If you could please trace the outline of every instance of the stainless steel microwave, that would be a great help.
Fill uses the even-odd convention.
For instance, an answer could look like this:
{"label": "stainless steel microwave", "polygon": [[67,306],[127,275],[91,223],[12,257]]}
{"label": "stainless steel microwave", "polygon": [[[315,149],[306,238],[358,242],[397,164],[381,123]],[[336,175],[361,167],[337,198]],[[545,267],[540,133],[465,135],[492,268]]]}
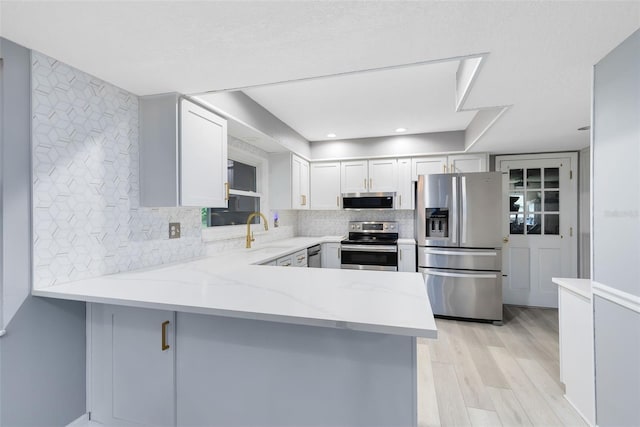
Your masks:
{"label": "stainless steel microwave", "polygon": [[350,210],[355,210],[372,209],[377,210],[394,209],[395,205],[395,192],[381,192],[379,193],[342,193],[342,203],[343,209]]}

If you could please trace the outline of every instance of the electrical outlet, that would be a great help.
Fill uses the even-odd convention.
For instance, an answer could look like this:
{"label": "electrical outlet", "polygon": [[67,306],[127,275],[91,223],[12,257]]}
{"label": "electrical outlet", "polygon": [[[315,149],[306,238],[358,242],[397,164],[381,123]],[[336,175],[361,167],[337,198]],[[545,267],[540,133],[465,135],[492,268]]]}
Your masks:
{"label": "electrical outlet", "polygon": [[174,223],[169,223],[169,239],[180,238],[181,236],[181,230],[179,221]]}

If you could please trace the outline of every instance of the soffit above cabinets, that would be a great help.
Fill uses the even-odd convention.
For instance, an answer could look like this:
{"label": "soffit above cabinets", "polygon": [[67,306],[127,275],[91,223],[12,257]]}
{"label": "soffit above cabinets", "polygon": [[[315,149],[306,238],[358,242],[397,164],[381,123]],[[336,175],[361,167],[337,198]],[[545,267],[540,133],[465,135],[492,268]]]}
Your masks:
{"label": "soffit above cabinets", "polygon": [[246,89],[242,91],[310,141],[327,140],[327,133],[334,133],[338,139],[362,138],[397,135],[396,129],[401,127],[406,129],[405,133],[413,134],[465,130],[474,117],[475,111],[456,111],[456,75],[460,60],[452,60],[416,65],[276,84]]}
{"label": "soffit above cabinets", "polygon": [[[640,2],[636,1],[338,1],[181,1],[168,2],[70,1],[0,1],[0,36],[45,54],[138,95],[175,92],[193,95],[222,90],[248,88],[260,85],[488,53],[462,108],[471,109],[512,105],[486,133],[480,129],[471,151],[502,153],[533,152],[579,149],[589,145],[589,132],[580,132],[576,129],[590,124],[592,66],[640,27]],[[355,106],[363,112],[376,103],[377,90],[374,86],[361,95],[372,98]],[[354,134],[368,134],[365,121],[361,130],[351,129]],[[252,95],[267,105],[266,93]],[[390,123],[386,127],[400,126],[410,129],[411,125]],[[455,116],[463,122],[465,114]]]}

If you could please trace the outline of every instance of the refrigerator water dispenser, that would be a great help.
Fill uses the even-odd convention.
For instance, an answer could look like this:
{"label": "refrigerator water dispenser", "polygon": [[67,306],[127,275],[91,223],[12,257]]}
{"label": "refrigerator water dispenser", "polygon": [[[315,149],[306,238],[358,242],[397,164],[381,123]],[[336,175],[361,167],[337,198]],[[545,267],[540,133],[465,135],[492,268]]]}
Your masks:
{"label": "refrigerator water dispenser", "polygon": [[427,208],[426,211],[426,237],[434,237],[447,238],[448,234],[449,210],[444,208]]}

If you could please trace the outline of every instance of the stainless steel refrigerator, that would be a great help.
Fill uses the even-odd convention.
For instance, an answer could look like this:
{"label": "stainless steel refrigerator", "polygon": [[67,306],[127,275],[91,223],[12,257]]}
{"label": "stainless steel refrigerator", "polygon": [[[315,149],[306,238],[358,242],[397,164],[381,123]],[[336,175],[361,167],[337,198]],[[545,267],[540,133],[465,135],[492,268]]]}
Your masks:
{"label": "stainless steel refrigerator", "polygon": [[501,261],[502,235],[501,231],[502,213],[502,174],[498,171],[477,173],[420,175],[417,184],[416,238],[418,245],[418,270],[423,273],[434,315],[486,320],[502,323],[502,282]]}

